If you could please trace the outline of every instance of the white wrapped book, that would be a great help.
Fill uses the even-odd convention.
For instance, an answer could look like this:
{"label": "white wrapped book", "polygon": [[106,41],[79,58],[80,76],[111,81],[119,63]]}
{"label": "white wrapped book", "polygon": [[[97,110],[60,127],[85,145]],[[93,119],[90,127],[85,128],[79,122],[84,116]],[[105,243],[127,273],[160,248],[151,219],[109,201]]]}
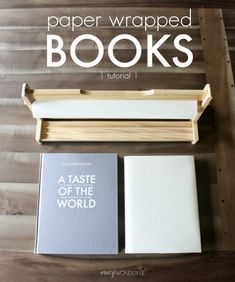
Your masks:
{"label": "white wrapped book", "polygon": [[201,246],[199,220],[196,183],[195,165],[193,156],[128,156],[124,158],[125,170],[125,253],[188,253],[201,252]]}

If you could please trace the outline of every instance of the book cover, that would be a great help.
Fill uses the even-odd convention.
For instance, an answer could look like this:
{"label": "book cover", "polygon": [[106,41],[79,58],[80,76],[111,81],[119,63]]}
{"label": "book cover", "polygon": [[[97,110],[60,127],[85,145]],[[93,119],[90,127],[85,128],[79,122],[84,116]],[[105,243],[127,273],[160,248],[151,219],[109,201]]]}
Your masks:
{"label": "book cover", "polygon": [[129,156],[124,158],[125,173],[125,253],[177,253],[200,252],[201,248],[198,209],[194,160],[194,156]]}
{"label": "book cover", "polygon": [[38,203],[38,209],[37,230],[35,252],[39,254],[67,254],[71,255],[88,254],[114,254],[118,253],[118,210],[117,203],[118,199],[117,188],[117,154],[89,154],[59,153],[57,154],[42,154],[41,159],[41,165],[40,188]]}

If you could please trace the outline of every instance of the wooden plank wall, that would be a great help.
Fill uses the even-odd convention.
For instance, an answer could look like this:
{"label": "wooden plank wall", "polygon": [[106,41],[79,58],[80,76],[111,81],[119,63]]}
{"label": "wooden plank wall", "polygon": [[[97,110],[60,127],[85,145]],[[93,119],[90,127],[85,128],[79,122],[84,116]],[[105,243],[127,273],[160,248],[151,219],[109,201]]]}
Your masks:
{"label": "wooden plank wall", "polygon": [[[224,9],[223,12],[223,16],[224,22],[227,38],[227,42],[229,50],[230,56],[230,61],[228,61],[228,64],[231,64],[232,69],[233,73],[233,83],[231,83],[231,87],[234,88],[235,88],[234,82],[235,80],[235,10],[233,9]],[[235,120],[235,107],[233,106],[231,107],[231,111],[232,119]],[[234,95],[231,97],[232,101],[232,105],[233,105],[235,105],[235,95]],[[233,136],[235,139],[235,126],[233,129]]]}
{"label": "wooden plank wall", "polygon": [[105,7],[129,7],[127,8],[134,7],[168,7],[173,8],[171,7],[179,8],[183,7],[196,8],[222,8],[220,7],[229,8],[235,8],[235,0],[212,0],[214,1],[208,0],[190,0],[192,1],[184,0],[145,0],[144,2],[141,0],[134,0],[130,1],[126,0],[88,0],[90,1],[82,0],[69,0],[65,1],[61,0],[53,0],[49,1],[45,0],[37,0],[33,1],[29,0],[14,0],[10,1],[0,0],[0,8],[18,8],[41,7],[52,7],[57,6],[64,7],[68,6],[85,7],[83,6],[90,7],[98,7],[96,6]]}
{"label": "wooden plank wall", "polygon": [[231,9],[223,9],[223,13],[224,23],[226,31],[228,43],[231,58],[231,62],[233,71],[234,79],[235,77],[235,10]]}
{"label": "wooden plank wall", "polygon": [[216,140],[215,151],[217,156],[216,161],[218,169],[218,184],[220,199],[220,207],[224,234],[223,239],[224,248],[230,250],[235,244],[235,229],[233,223],[234,219],[233,216],[235,213],[233,192],[235,185],[233,174],[233,169],[231,165],[235,160],[234,143],[233,134],[235,121],[231,114],[235,105],[234,100],[235,93],[233,75],[231,65],[231,61],[224,23],[222,10],[209,9],[209,10],[199,10],[201,31],[203,42],[203,48],[205,61],[207,62],[206,66],[207,72],[207,79],[211,86],[213,94],[213,98],[212,105],[214,112],[216,127]]}
{"label": "wooden plank wall", "polygon": [[[217,178],[217,169],[215,146],[216,141],[213,108],[209,107],[199,122],[200,141],[196,146],[186,143],[98,143],[74,143],[70,144],[60,143],[47,144],[40,146],[34,141],[35,123],[28,109],[23,105],[20,96],[21,84],[26,81],[34,88],[72,88],[95,89],[138,89],[161,88],[203,88],[206,82],[206,70],[203,54],[197,10],[193,10],[193,28],[184,32],[193,37],[192,46],[195,59],[191,67],[183,70],[174,67],[165,69],[156,61],[154,67],[149,70],[146,65],[144,54],[139,64],[130,70],[138,73],[138,80],[112,81],[106,79],[101,80],[101,72],[120,71],[111,64],[106,56],[103,61],[98,67],[86,71],[72,63],[69,57],[65,66],[58,69],[46,69],[46,51],[47,15],[54,14],[58,16],[66,14],[73,15],[116,15],[121,14],[146,15],[150,14],[168,15],[172,11],[161,8],[142,8],[139,1],[133,9],[125,8],[125,0],[123,6],[114,9],[107,6],[106,1],[99,1],[104,7],[78,7],[72,0],[68,6],[62,3],[58,7],[54,7],[53,1],[22,1],[0,1],[0,214],[0,278],[4,279],[9,276],[15,282],[16,276],[9,268],[8,263],[21,272],[20,277],[17,281],[23,281],[27,276],[28,281],[35,281],[34,273],[40,281],[47,278],[51,281],[57,276],[59,282],[66,278],[68,268],[72,271],[71,281],[76,279],[75,274],[80,274],[87,281],[93,281],[97,276],[98,271],[107,266],[107,260],[93,260],[93,266],[86,260],[73,261],[68,259],[33,256],[34,233],[39,160],[39,153],[47,152],[115,152],[121,155],[140,154],[194,154],[196,161],[199,203],[203,250],[224,250],[224,235],[222,227]],[[123,255],[119,255],[120,260],[114,260],[110,267],[121,269],[124,267],[135,268],[145,264],[148,276],[153,278],[159,261],[151,257],[128,256],[129,262],[122,260]],[[105,21],[100,28],[89,30],[81,28],[80,33],[88,32],[99,36],[103,39],[106,47],[111,38],[117,33],[125,32],[135,35],[145,47],[146,34],[130,28],[116,31],[106,26]],[[159,262],[164,265],[167,273],[169,262],[173,267],[173,273],[177,274],[178,263],[184,268],[197,262],[197,266],[188,271],[202,270],[203,261],[210,261],[210,257],[199,256],[185,257],[180,256],[166,261],[162,258]],[[132,46],[123,41],[116,50],[118,56],[124,60],[133,54]],[[170,60],[175,51],[171,40],[162,50],[163,54]],[[94,54],[93,46],[84,45],[81,54],[84,58],[91,58]],[[60,32],[65,41],[65,46],[67,50],[72,40],[78,34]],[[161,32],[151,31],[157,39],[162,33],[170,32],[173,36],[185,31],[180,29],[169,30],[165,29]],[[181,8],[173,12],[179,16],[187,13],[189,9]],[[232,256],[226,258],[227,267],[234,262]],[[220,265],[220,259],[213,261],[214,265],[210,270],[212,275],[215,265]],[[164,281],[172,281],[172,276],[168,275]],[[52,272],[50,276],[48,266],[51,266]]]}

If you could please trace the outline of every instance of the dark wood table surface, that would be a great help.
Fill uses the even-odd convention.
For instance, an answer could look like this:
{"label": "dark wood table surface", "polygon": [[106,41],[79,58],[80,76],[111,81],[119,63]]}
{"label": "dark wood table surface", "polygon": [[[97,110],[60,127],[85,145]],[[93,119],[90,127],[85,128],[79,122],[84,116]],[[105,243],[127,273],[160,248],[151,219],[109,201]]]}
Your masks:
{"label": "dark wood table surface", "polygon": [[[146,1],[145,5],[140,1],[132,1],[136,5],[130,8],[127,1],[110,1],[115,7],[111,7],[107,1],[56,1],[31,1],[0,1],[0,281],[100,281],[111,279],[118,281],[138,279],[144,281],[235,281],[235,187],[234,176],[235,160],[234,141],[235,125],[234,120],[235,98],[234,82],[235,58],[235,10],[192,10],[192,29],[164,29],[158,33],[154,30],[148,32],[157,37],[170,32],[173,38],[178,34],[185,32],[193,37],[191,46],[194,56],[194,62],[189,68],[181,69],[174,67],[164,69],[157,60],[152,69],[147,68],[145,52],[136,66],[131,68],[131,73],[137,73],[138,79],[116,80],[101,79],[101,72],[120,72],[120,69],[114,67],[106,55],[99,66],[86,71],[73,63],[68,55],[66,65],[57,69],[46,68],[46,48],[47,16],[52,14],[61,15],[128,15],[168,15],[173,14],[181,16],[188,12],[188,8],[170,9],[156,7],[163,1]],[[124,230],[123,191],[120,191],[120,239],[122,251],[118,256],[98,257],[93,256],[73,258],[33,255],[38,181],[39,156],[41,152],[117,152],[121,158],[126,155],[185,154],[195,155],[202,244],[203,250],[202,254],[160,255],[127,255],[123,254],[124,238]],[[20,97],[22,82],[28,82],[32,88],[126,89],[176,88],[185,89],[202,89],[208,81],[212,87],[213,101],[199,121],[200,141],[195,145],[184,143],[55,143],[39,145],[34,139],[35,131],[35,123],[28,108],[23,104]],[[120,33],[130,33],[137,37],[146,52],[146,33],[132,28],[122,28],[116,31],[108,27],[104,20],[103,26],[93,29],[80,28],[80,33],[91,33],[103,39],[106,48],[112,37]],[[124,60],[134,54],[133,46],[123,41],[116,51],[119,58]],[[172,39],[161,49],[165,57],[170,61],[175,52]],[[71,41],[79,34],[57,30],[64,39],[67,52]],[[84,45],[80,55],[87,59],[94,57],[94,48]],[[234,5],[234,1],[213,1],[217,6],[223,3],[225,8]],[[192,8],[202,4],[210,5],[209,1],[192,1]],[[186,4],[190,1],[175,1],[176,5],[180,3]],[[171,5],[173,1],[166,1],[166,5]]]}

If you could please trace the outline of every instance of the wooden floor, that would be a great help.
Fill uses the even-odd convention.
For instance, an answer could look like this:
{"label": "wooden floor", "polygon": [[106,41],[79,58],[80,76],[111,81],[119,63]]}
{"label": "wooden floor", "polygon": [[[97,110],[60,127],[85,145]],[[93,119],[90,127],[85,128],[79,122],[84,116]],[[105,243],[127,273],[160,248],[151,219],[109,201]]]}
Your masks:
{"label": "wooden floor", "polygon": [[[135,67],[131,68],[132,79],[124,81],[112,81],[105,78],[105,72],[121,71],[111,64],[106,56],[100,66],[85,71],[72,63],[68,56],[66,65],[59,69],[46,69],[46,52],[47,16],[51,14],[88,15],[146,15],[150,14],[168,15],[172,10],[160,8],[136,7],[131,9],[123,7],[111,8],[106,5],[101,8],[77,6],[71,1],[70,6],[60,5],[56,8],[52,5],[46,5],[47,1],[34,1],[39,4],[29,5],[30,1],[0,1],[0,213],[0,281],[94,281],[110,278],[110,274],[101,271],[143,271],[142,281],[235,281],[235,188],[234,175],[235,159],[233,135],[235,131],[234,115],[235,103],[234,78],[231,71],[235,69],[235,10],[216,11],[193,10],[193,28],[189,30],[176,29],[172,30],[163,29],[160,33],[150,31],[157,37],[169,31],[173,36],[185,32],[193,37],[192,48],[194,55],[194,61],[191,67],[184,69],[173,67],[166,70],[157,61],[152,69],[146,68],[146,56],[142,55],[141,62]],[[203,253],[198,255],[154,256],[127,255],[121,254],[116,257],[98,258],[65,258],[33,255],[34,236],[39,160],[40,152],[115,152],[120,155],[177,154],[194,154],[196,161],[197,179],[202,243]],[[108,89],[191,88],[203,88],[208,81],[212,84],[213,102],[200,119],[199,126],[200,139],[198,144],[179,143],[58,143],[39,145],[34,141],[35,123],[28,109],[22,103],[20,96],[21,84],[26,81],[34,88],[63,88]],[[226,33],[221,33],[222,27],[218,25],[219,32],[216,37],[223,36],[220,46],[229,48],[222,59],[217,61],[210,61],[210,69],[207,62],[211,58],[207,41],[211,33],[202,27],[203,22],[219,16]],[[81,29],[81,33],[89,32],[102,38],[106,46],[115,33],[104,20],[103,27],[91,30]],[[116,52],[120,59],[124,60],[133,54],[132,46],[123,41]],[[135,35],[146,49],[146,33],[123,28],[116,33],[126,32]],[[162,49],[162,54],[170,61],[175,52],[172,40]],[[76,35],[72,33],[59,31],[65,42],[66,50]],[[88,59],[93,55],[93,47],[84,45],[80,55]],[[213,69],[217,69],[225,63],[226,78],[222,75],[213,76]],[[187,13],[189,9],[181,8],[173,12],[179,16]],[[136,276],[124,274],[123,279],[134,280]],[[121,194],[121,210],[123,209],[123,195]],[[123,227],[123,211],[120,223]],[[123,231],[119,239],[123,241]],[[104,75],[101,80],[101,71]]]}

